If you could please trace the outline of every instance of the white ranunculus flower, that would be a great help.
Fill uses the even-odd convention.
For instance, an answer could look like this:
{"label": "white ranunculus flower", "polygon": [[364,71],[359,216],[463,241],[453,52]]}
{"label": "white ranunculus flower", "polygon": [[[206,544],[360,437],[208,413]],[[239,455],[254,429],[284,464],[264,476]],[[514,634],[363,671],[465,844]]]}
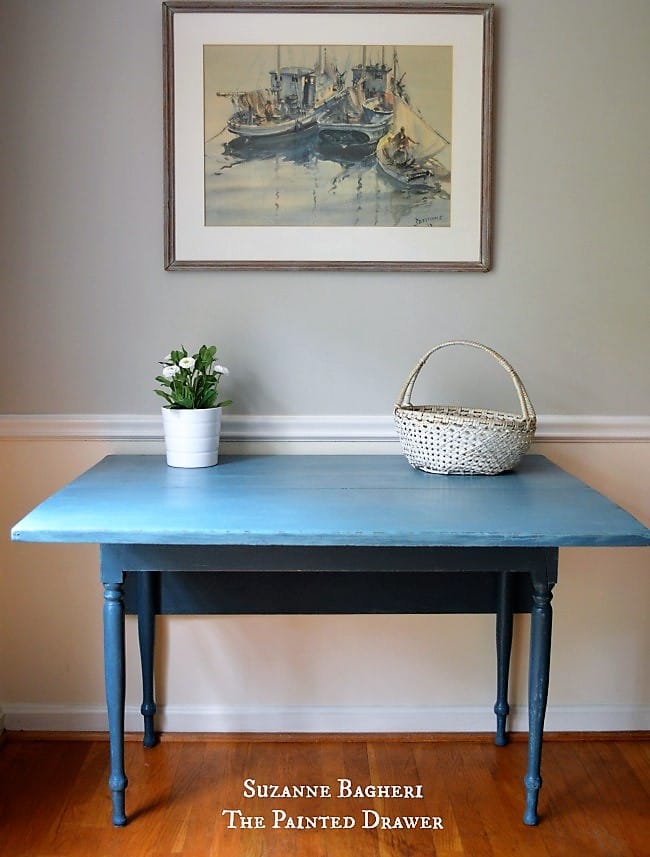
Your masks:
{"label": "white ranunculus flower", "polygon": [[228,375],[229,371],[227,367],[218,364],[213,367],[213,371],[216,373],[224,375]]}
{"label": "white ranunculus flower", "polygon": [[183,369],[193,371],[195,364],[195,358],[187,356],[180,359],[179,362],[179,366]]}
{"label": "white ranunculus flower", "polygon": [[168,380],[172,380],[180,371],[179,367],[175,365],[170,365],[172,366],[167,366],[163,367],[162,371],[162,375]]}

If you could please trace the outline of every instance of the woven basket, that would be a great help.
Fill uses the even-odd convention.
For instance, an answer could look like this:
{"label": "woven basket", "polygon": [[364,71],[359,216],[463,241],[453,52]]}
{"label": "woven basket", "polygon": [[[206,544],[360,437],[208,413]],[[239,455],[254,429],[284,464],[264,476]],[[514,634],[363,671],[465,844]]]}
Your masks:
{"label": "woven basket", "polygon": [[[412,466],[431,473],[454,474],[484,474],[493,475],[515,467],[533,442],[536,426],[535,411],[521,380],[511,365],[500,355],[490,348],[477,342],[460,340],[442,343],[433,348],[419,360],[403,387],[394,410],[394,417],[403,452]],[[522,410],[522,415],[447,405],[412,405],[411,397],[414,384],[423,366],[434,352],[452,345],[462,345],[480,349],[493,357],[509,374],[514,384]]]}

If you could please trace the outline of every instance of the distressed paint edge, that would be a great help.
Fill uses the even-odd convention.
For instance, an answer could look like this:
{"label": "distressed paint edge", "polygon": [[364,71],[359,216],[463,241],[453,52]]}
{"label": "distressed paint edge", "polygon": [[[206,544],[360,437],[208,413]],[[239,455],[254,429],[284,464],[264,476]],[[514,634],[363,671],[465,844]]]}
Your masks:
{"label": "distressed paint edge", "polygon": [[[265,706],[169,705],[159,707],[155,726],[163,732],[184,733],[239,733],[359,733],[420,732],[478,733],[494,731],[494,716],[490,706]],[[634,705],[577,705],[573,706],[548,706],[544,730],[551,732],[609,732],[650,730],[650,706]],[[4,727],[9,731],[107,731],[107,715],[103,706],[17,704],[4,704]],[[524,732],[528,730],[527,707],[512,705],[508,731]],[[139,706],[127,706],[125,713],[125,729],[130,732],[143,731]]]}
{"label": "distressed paint edge", "polygon": [[[223,415],[222,438],[224,442],[244,444],[266,442],[281,443],[312,443],[395,444],[395,452],[399,450],[392,416],[378,415],[277,415]],[[0,440],[24,440],[139,441],[162,442],[162,421],[160,415],[78,414],[52,414],[16,415],[0,415]],[[650,442],[650,416],[639,415],[621,416],[587,415],[539,415],[536,442]]]}

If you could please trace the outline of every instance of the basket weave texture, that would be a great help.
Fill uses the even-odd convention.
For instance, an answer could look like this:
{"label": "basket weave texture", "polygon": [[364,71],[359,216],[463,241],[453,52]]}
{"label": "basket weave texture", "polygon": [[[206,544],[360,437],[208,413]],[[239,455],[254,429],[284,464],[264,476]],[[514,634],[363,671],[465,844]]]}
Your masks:
{"label": "basket weave texture", "polygon": [[[404,454],[412,466],[430,473],[471,475],[478,474],[493,475],[515,468],[533,441],[536,427],[536,413],[521,380],[511,365],[493,349],[479,343],[465,340],[454,340],[436,345],[420,359],[402,388],[394,410],[395,423]],[[509,374],[517,392],[522,411],[521,415],[489,410],[448,405],[412,405],[411,398],[414,384],[422,368],[434,352],[453,345],[468,346],[482,350],[493,357]]]}

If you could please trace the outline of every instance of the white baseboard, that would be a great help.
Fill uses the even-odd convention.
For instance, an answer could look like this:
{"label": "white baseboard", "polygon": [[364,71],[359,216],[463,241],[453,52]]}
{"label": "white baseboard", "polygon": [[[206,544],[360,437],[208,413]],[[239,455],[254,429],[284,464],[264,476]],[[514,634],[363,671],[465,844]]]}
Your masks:
{"label": "white baseboard", "polygon": [[[222,439],[227,443],[242,445],[254,443],[291,444],[354,444],[366,447],[371,451],[380,451],[380,445],[395,446],[395,451],[399,451],[392,415],[301,415],[293,416],[271,415],[232,415],[225,413],[222,425]],[[87,440],[121,442],[156,442],[162,440],[162,421],[160,415],[141,415],[93,414],[89,415],[56,414],[52,415],[0,415],[0,440]],[[540,442],[641,442],[650,440],[650,416],[562,415],[539,415],[536,439]]]}
{"label": "white baseboard", "polygon": [[[156,729],[167,732],[337,733],[396,732],[489,732],[494,730],[495,718],[489,706],[188,706],[160,706],[156,719]],[[571,706],[551,706],[547,710],[545,727],[547,731],[575,732],[606,731],[650,731],[650,706],[581,705]],[[10,731],[107,731],[106,709],[101,706],[83,706],[13,704],[4,706],[5,728]],[[512,706],[509,728],[516,733],[528,731],[526,706]],[[126,706],[125,727],[127,731],[137,732],[143,730],[139,706]]]}

